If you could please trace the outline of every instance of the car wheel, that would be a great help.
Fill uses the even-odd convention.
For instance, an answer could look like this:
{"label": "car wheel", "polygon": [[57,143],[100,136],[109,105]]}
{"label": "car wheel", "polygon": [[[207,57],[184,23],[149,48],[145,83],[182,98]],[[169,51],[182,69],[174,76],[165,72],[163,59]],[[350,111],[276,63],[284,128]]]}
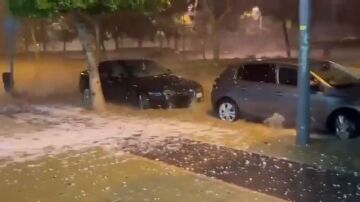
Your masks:
{"label": "car wheel", "polygon": [[92,100],[91,99],[91,90],[87,88],[88,89],[83,90],[81,98],[82,98],[82,102],[83,106],[88,107],[92,106],[91,105]]}
{"label": "car wheel", "polygon": [[237,105],[234,101],[227,99],[224,100],[219,102],[221,103],[218,104],[217,112],[218,116],[221,120],[231,122],[235,122],[239,117],[239,113],[240,113]]}
{"label": "car wheel", "polygon": [[352,116],[345,114],[338,114],[335,118],[335,132],[338,139],[343,140],[347,140],[358,136],[360,131],[357,119],[353,116]]}
{"label": "car wheel", "polygon": [[150,106],[149,97],[145,95],[141,94],[139,95],[138,96],[139,108],[142,110],[150,108]]}

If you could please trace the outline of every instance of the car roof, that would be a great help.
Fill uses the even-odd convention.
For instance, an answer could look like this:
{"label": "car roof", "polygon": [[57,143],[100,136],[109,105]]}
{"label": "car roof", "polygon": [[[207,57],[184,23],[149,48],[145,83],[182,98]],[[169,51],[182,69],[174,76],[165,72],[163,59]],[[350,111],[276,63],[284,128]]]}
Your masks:
{"label": "car roof", "polygon": [[[270,63],[275,64],[288,65],[292,67],[297,68],[299,64],[299,59],[297,58],[262,58],[254,59],[250,58],[252,59],[246,59],[242,60],[238,63],[236,63],[240,65],[249,64],[253,64]],[[321,66],[326,63],[330,62],[330,61],[318,59],[315,59],[311,58],[310,61],[312,68]]]}
{"label": "car roof", "polygon": [[138,63],[147,62],[154,62],[154,61],[146,59],[117,59],[113,60],[109,60],[103,61],[99,63],[99,66],[103,66],[109,64],[119,63],[130,64]]}

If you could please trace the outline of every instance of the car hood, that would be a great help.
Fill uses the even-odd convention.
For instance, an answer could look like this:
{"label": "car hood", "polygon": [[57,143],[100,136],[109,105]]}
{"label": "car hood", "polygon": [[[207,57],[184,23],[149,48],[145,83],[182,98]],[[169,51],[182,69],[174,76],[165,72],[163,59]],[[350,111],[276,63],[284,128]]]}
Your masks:
{"label": "car hood", "polygon": [[186,91],[192,89],[194,90],[201,89],[200,85],[194,81],[182,78],[182,77],[174,75],[162,75],[158,76],[153,76],[149,77],[137,78],[133,80],[133,84],[138,87],[139,90],[145,92],[157,92],[167,90],[172,90],[177,92]]}
{"label": "car hood", "polygon": [[348,97],[360,98],[360,83],[356,83],[358,84],[353,84],[344,86],[340,86],[336,87],[329,91],[330,94],[339,95],[339,96]]}

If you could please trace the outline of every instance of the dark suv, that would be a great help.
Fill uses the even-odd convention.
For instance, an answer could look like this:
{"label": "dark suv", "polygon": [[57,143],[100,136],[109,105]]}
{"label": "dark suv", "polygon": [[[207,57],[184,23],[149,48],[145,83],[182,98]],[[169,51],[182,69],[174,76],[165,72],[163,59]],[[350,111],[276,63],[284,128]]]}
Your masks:
{"label": "dark suv", "polygon": [[[176,75],[172,74],[170,70],[166,69],[154,61],[148,60],[113,60],[99,63],[99,71],[102,88],[105,98],[108,101],[134,105],[140,107],[141,109],[150,108],[169,108],[188,107],[191,103],[203,101],[203,90],[202,86],[194,81],[188,80]],[[89,81],[89,77],[87,71],[82,71],[80,78],[80,90],[84,101],[88,100],[90,96]]]}
{"label": "dark suv", "polygon": [[[212,97],[212,101],[214,109],[219,118],[226,121],[234,121],[241,117],[241,118],[259,121],[263,121],[275,114],[280,114],[284,118],[286,126],[296,126],[297,102],[299,98],[297,89],[298,69],[298,59],[269,59],[247,60],[230,66],[216,81],[213,88]],[[360,80],[355,76],[347,71],[345,67],[330,61],[316,60],[310,60],[311,72],[311,80],[309,81],[311,86],[311,117],[312,129],[317,130],[326,130],[336,134],[341,139],[348,139],[358,136],[360,132]]]}

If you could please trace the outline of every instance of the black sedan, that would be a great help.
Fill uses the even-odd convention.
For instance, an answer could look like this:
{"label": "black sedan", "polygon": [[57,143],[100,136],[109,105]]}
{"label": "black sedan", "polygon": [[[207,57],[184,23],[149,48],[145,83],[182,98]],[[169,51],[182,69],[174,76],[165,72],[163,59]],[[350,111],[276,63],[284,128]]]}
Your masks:
{"label": "black sedan", "polygon": [[[189,80],[173,74],[170,70],[166,69],[154,61],[148,60],[113,60],[99,63],[99,72],[103,91],[106,101],[135,105],[142,109],[151,108],[178,108],[190,106],[192,103],[201,102],[203,98],[203,89],[201,85],[194,81]],[[87,100],[90,96],[89,81],[89,77],[87,71],[82,71],[80,78],[80,90],[83,100]]]}

